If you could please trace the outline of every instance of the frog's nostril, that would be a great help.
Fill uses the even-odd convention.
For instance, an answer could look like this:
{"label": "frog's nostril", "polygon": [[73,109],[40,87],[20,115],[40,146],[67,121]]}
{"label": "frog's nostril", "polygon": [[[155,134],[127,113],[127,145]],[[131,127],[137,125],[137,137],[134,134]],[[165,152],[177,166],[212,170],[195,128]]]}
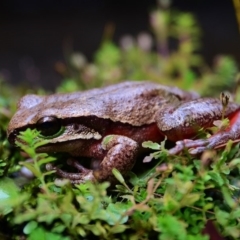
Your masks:
{"label": "frog's nostril", "polygon": [[75,131],[79,130],[79,125],[77,124],[73,124],[73,128]]}

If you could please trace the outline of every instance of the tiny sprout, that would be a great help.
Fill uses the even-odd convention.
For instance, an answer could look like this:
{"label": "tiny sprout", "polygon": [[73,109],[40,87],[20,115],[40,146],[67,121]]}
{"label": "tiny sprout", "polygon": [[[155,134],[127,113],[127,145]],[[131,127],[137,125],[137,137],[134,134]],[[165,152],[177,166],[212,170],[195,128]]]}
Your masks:
{"label": "tiny sprout", "polygon": [[227,106],[229,102],[230,96],[228,93],[222,92],[221,91],[220,98],[220,99],[224,108],[225,107]]}
{"label": "tiny sprout", "polygon": [[222,92],[221,91],[220,98],[223,108],[222,111],[222,120],[224,119],[226,108],[229,102],[230,96],[228,93]]}

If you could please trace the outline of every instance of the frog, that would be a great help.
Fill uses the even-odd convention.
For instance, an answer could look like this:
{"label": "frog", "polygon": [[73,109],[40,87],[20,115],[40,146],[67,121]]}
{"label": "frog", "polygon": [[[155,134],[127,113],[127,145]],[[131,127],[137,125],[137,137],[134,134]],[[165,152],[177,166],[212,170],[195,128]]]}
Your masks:
{"label": "frog", "polygon": [[[114,168],[124,175],[131,170],[144,151],[142,143],[146,141],[160,142],[165,139],[176,144],[168,150],[169,155],[180,154],[186,149],[192,155],[200,154],[208,149],[216,149],[230,140],[237,141],[240,137],[240,107],[237,103],[229,102],[225,107],[219,98],[202,98],[195,92],[182,90],[176,87],[162,85],[149,81],[125,81],[100,88],[70,93],[60,93],[44,96],[29,94],[22,97],[18,103],[17,110],[10,121],[7,131],[8,140],[14,144],[18,138],[19,133],[27,129],[37,129],[40,133],[39,138],[48,139],[48,144],[38,147],[37,152],[55,153],[62,152],[69,155],[66,160],[67,164],[72,167],[74,171],[66,171],[50,163],[46,165],[47,170],[54,170],[59,178],[68,179],[73,183],[77,184],[89,181],[95,182],[114,181],[113,170]],[[229,126],[204,139],[196,139],[199,129],[213,127],[215,122],[223,117],[229,119]],[[79,159],[95,163],[90,167],[85,167]]]}

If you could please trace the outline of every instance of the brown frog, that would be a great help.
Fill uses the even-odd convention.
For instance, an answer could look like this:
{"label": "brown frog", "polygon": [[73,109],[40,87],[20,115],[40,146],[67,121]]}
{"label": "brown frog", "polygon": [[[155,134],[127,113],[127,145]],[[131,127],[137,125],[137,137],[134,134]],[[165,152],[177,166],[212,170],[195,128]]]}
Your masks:
{"label": "brown frog", "polygon": [[200,98],[196,93],[183,91],[177,88],[170,87],[151,82],[131,82],[125,82],[97,89],[67,94],[55,94],[48,96],[26,95],[19,102],[17,111],[11,120],[8,127],[8,135],[10,142],[14,143],[20,131],[30,128],[37,128],[41,133],[41,137],[49,139],[49,143],[39,148],[39,152],[67,152],[73,157],[86,157],[100,162],[94,170],[85,168],[75,159],[69,159],[67,163],[77,169],[78,173],[69,173],[49,164],[47,169],[55,169],[59,176],[70,179],[74,183],[79,183],[87,180],[98,181],[111,180],[113,167],[117,169],[123,174],[133,167],[136,159],[142,149],[142,142],[150,140],[156,142],[162,141],[166,136],[168,140],[176,142],[176,146],[169,150],[169,154],[176,154],[187,148],[191,154],[198,154],[209,148],[214,148],[225,143],[230,139],[235,140],[240,138],[240,122],[239,105],[232,103],[228,104],[225,111],[225,117],[229,118],[230,124],[228,128],[215,134],[204,140],[192,140],[198,132],[199,128],[213,126],[213,121],[221,119],[223,111],[223,107],[220,100],[212,98]]}

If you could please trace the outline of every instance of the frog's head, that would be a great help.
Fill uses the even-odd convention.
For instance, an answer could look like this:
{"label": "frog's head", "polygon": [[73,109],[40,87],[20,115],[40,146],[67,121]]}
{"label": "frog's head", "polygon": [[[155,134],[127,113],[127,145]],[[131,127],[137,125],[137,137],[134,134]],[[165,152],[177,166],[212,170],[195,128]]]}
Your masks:
{"label": "frog's head", "polygon": [[[57,98],[53,99],[50,99],[43,96],[33,95],[25,95],[19,102],[17,111],[10,121],[7,131],[8,139],[13,145],[17,139],[18,133],[25,130],[28,128],[33,129],[37,129],[40,133],[39,137],[44,139],[48,139],[50,145],[52,146],[51,149],[45,149],[45,151],[54,151],[55,147],[52,145],[63,146],[67,143],[67,145],[77,140],[88,140],[93,139],[97,140],[102,138],[101,134],[93,129],[86,126],[80,122],[76,116],[71,116],[71,114],[67,114],[64,112],[69,111],[69,109],[64,102],[56,104]],[[71,117],[65,117],[65,115],[69,116]]]}

